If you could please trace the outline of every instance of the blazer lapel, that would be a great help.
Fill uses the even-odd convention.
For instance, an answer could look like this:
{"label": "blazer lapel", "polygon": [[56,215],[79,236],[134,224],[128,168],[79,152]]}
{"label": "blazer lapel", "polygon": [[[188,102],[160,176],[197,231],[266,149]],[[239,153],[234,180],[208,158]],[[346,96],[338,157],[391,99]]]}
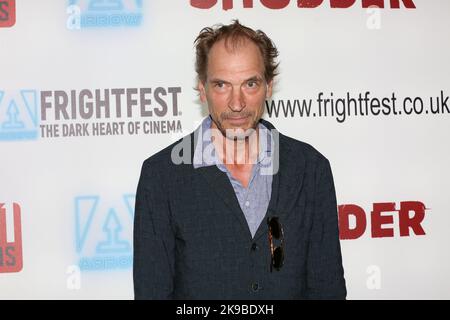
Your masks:
{"label": "blazer lapel", "polygon": [[[303,179],[305,171],[306,161],[303,155],[299,153],[293,154],[290,142],[287,137],[278,132],[271,123],[262,119],[261,122],[269,129],[275,130],[279,139],[275,139],[275,148],[273,152],[278,153],[278,172],[273,176],[271,197],[266,214],[257,231],[253,239],[256,240],[262,236],[267,234],[267,217],[274,216],[278,216],[282,224],[291,212],[302,189]],[[244,230],[248,235],[249,239],[252,239],[250,230],[244,214],[241,209],[233,188],[226,174],[213,165],[194,169],[200,173],[215,192],[229,208]],[[194,132],[191,136],[191,156],[192,160],[195,148],[194,143]]]}
{"label": "blazer lapel", "polygon": [[[194,170],[200,173],[212,189],[222,200],[229,208],[235,217],[239,222],[244,232],[247,233],[249,238],[251,238],[251,233],[247,222],[240,206],[232,185],[226,173],[218,169],[216,165],[200,167]],[[195,149],[195,145],[196,139],[198,135],[194,132],[191,136],[191,159],[193,159]]]}
{"label": "blazer lapel", "polygon": [[[304,175],[305,171],[306,161],[303,155],[298,153],[294,154],[292,152],[291,144],[285,136],[279,133],[278,148],[274,151],[279,153],[279,161],[278,172],[273,176],[271,197],[267,212],[256,233],[254,239],[256,240],[262,236],[267,235],[268,229],[267,222],[267,218],[271,216],[275,216],[279,217],[280,222],[283,223],[292,211],[299,196],[302,188]],[[268,126],[265,120],[264,125]]]}
{"label": "blazer lapel", "polygon": [[230,209],[231,211],[240,223],[243,229],[248,235],[251,238],[250,230],[244,214],[241,209],[233,188],[226,173],[222,172],[214,165],[212,166],[202,167],[197,169],[205,179],[211,187]]}

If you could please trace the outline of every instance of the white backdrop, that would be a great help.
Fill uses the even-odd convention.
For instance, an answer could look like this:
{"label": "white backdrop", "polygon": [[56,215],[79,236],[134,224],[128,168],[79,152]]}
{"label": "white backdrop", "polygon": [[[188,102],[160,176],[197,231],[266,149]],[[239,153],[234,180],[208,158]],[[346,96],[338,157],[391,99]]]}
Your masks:
{"label": "white backdrop", "polygon": [[[450,94],[449,2],[445,0],[414,0],[415,9],[404,8],[407,1],[400,1],[400,8],[394,10],[386,0],[384,9],[365,9],[358,0],[350,8],[330,8],[330,0],[315,8],[299,8],[296,1],[253,1],[253,8],[243,8],[243,1],[235,0],[233,9],[224,10],[220,1],[209,9],[198,9],[186,1],[67,0],[51,1],[16,0],[16,23],[11,27],[0,27],[0,203],[4,204],[0,213],[0,299],[29,298],[48,299],[133,298],[131,258],[134,196],[143,160],[195,128],[206,114],[206,108],[200,104],[195,91],[194,55],[193,40],[203,27],[238,19],[244,24],[264,30],[280,50],[280,74],[273,97],[266,105],[272,113],[264,116],[282,132],[313,145],[331,161],[339,205],[353,204],[363,209],[367,224],[365,232],[355,239],[341,239],[348,299],[450,299],[450,234],[448,230],[450,223],[450,146],[450,103],[442,104]],[[374,204],[393,203],[396,211],[404,201],[420,202],[426,207],[424,219],[416,222],[426,234],[410,229],[409,236],[400,236],[398,211],[383,212],[383,229],[393,229],[392,236],[372,237]],[[388,106],[355,112],[353,105],[344,120],[342,98],[364,96],[368,90],[368,98],[386,99]],[[318,95],[323,92],[323,99],[334,98],[334,110],[329,103],[326,117],[323,102],[319,116]],[[310,116],[300,115],[302,100],[311,105]],[[411,112],[409,100],[404,109],[402,103],[409,97],[416,102],[416,112]],[[432,113],[430,97],[441,105],[439,113]],[[361,228],[361,221],[349,216],[349,227]],[[266,6],[271,3],[287,3],[285,8],[271,9]],[[20,209],[20,219],[13,219],[13,203]],[[102,136],[97,134],[98,123],[105,123]],[[80,109],[79,94],[89,103]],[[14,233],[19,225],[23,234]],[[281,108],[275,117],[275,107]],[[394,94],[396,107],[391,104]]]}

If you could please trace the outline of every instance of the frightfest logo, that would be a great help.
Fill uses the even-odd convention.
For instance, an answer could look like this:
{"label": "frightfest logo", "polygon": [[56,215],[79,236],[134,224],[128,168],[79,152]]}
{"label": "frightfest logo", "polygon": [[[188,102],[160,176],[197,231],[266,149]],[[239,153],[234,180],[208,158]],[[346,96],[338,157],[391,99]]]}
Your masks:
{"label": "frightfest logo", "polygon": [[181,91],[181,87],[144,87],[142,88],[117,88],[97,89],[41,91],[28,89],[16,90],[0,90],[0,141],[23,140],[31,140],[41,138],[88,137],[95,136],[158,134],[175,134],[183,131],[180,118],[182,114],[178,104]]}

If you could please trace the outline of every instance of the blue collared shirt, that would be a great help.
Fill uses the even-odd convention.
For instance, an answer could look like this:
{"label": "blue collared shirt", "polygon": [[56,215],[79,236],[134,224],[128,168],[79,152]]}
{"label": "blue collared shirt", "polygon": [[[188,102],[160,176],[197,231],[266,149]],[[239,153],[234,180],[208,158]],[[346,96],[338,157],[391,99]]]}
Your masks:
{"label": "blue collared shirt", "polygon": [[260,140],[258,157],[256,162],[253,166],[247,189],[236,179],[232,175],[216,154],[215,148],[211,140],[211,130],[212,118],[209,116],[203,120],[201,125],[197,129],[199,137],[194,151],[194,168],[216,165],[218,169],[226,173],[234,190],[240,206],[244,214],[253,238],[266,213],[269,203],[271,195],[273,175],[264,170],[264,163],[270,162],[272,157],[271,153],[273,141],[271,132],[263,124],[259,123],[258,125]]}

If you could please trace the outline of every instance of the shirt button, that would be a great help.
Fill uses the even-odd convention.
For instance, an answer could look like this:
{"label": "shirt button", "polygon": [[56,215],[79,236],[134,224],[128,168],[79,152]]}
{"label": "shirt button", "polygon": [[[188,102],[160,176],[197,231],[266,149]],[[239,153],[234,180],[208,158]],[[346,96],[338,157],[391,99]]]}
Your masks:
{"label": "shirt button", "polygon": [[256,243],[253,243],[251,247],[252,252],[253,251],[255,251],[259,248],[258,247]]}
{"label": "shirt button", "polygon": [[259,287],[259,284],[257,283],[253,283],[252,286],[251,285],[253,291],[258,291]]}
{"label": "shirt button", "polygon": [[246,207],[249,207],[250,203],[249,201],[246,201],[245,204]]}

